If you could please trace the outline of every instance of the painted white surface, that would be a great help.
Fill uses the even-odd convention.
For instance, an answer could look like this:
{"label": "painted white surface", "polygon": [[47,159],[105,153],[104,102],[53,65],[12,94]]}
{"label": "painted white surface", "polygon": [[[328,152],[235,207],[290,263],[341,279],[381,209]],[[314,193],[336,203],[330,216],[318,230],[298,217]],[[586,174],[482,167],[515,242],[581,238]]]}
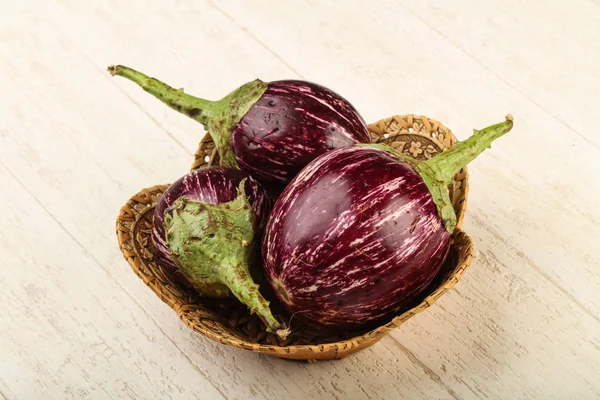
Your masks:
{"label": "painted white surface", "polygon": [[[329,398],[346,399],[600,399],[600,218],[596,212],[600,193],[600,118],[596,112],[600,81],[600,4],[596,1],[523,0],[434,2],[409,0],[372,2],[170,1],[1,1],[0,26],[0,374],[0,399],[167,399]],[[461,139],[473,129],[501,120],[508,111],[515,116],[515,130],[470,166],[471,189],[464,229],[474,238],[476,259],[455,290],[372,348],[341,361],[312,365],[282,361],[218,345],[191,332],[132,272],[117,248],[113,222],[121,205],[140,188],[172,181],[186,172],[203,129],[198,124],[172,111],[127,81],[109,77],[104,68],[111,63],[127,64],[204,97],[217,98],[249,79],[303,78],[326,84],[352,101],[368,121],[403,113],[421,113],[444,122]]]}

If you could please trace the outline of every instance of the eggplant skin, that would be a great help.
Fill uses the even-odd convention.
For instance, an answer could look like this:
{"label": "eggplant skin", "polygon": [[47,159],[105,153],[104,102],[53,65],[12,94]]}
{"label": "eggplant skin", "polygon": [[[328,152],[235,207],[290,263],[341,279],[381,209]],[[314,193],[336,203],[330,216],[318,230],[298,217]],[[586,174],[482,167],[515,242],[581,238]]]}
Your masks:
{"label": "eggplant skin", "polygon": [[371,143],[370,135],[364,120],[353,106],[338,94],[322,86],[304,81],[284,80],[270,82],[266,91],[241,120],[232,133],[233,150],[240,167],[253,175],[263,184],[285,186],[301,169],[318,156],[330,150],[349,146],[356,143]]}
{"label": "eggplant skin", "polygon": [[238,188],[243,179],[248,179],[244,185],[245,192],[248,197],[256,218],[256,237],[261,237],[264,229],[272,203],[265,190],[256,180],[243,171],[236,169],[220,167],[208,167],[195,170],[178,179],[164,192],[155,208],[152,230],[152,237],[159,265],[180,284],[190,288],[191,284],[181,274],[173,261],[165,239],[164,216],[165,210],[173,204],[178,198],[183,197],[215,205],[232,201],[238,196]]}
{"label": "eggplant skin", "polygon": [[291,313],[297,312],[306,322],[331,329],[359,329],[381,321],[385,317],[411,305],[436,276],[448,254],[450,246],[450,235],[439,218],[431,195],[419,175],[407,164],[383,150],[362,146],[354,146],[328,152],[313,161],[294,178],[277,201],[267,223],[262,250],[266,276],[281,301]]}

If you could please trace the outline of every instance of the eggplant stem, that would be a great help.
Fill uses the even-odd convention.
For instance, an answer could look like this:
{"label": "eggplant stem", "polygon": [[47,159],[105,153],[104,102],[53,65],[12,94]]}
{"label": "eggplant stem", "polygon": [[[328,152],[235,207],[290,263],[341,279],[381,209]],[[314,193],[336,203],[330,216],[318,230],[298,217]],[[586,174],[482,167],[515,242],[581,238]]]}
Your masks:
{"label": "eggplant stem", "polygon": [[247,266],[241,265],[236,265],[224,263],[222,265],[222,277],[234,296],[242,303],[248,305],[251,312],[256,314],[263,322],[267,326],[267,331],[276,333],[283,339],[287,336],[286,331],[280,322],[273,316],[269,307],[269,302],[263,297],[259,291],[259,286],[253,282]]}
{"label": "eggplant stem", "polygon": [[450,198],[448,187],[454,177],[458,172],[487,148],[491,147],[492,142],[510,131],[513,126],[513,116],[508,114],[505,121],[485,128],[479,131],[475,129],[473,135],[467,139],[458,143],[453,147],[441,153],[426,161],[419,162],[415,168],[427,186],[437,207],[438,214],[444,224],[445,229],[451,234],[457,226],[456,214]]}
{"label": "eggplant stem", "polygon": [[463,141],[459,142],[453,147],[441,153],[426,161],[420,163],[419,168],[424,165],[434,174],[435,179],[447,184],[449,184],[457,173],[486,149],[491,147],[492,142],[510,131],[513,126],[513,119],[512,115],[508,114],[504,122],[492,125],[480,130],[474,130],[473,135]]}
{"label": "eggplant stem", "polygon": [[126,78],[138,85],[147,92],[151,94],[173,109],[203,124],[206,128],[213,114],[214,109],[217,102],[207,100],[195,97],[184,93],[183,89],[176,89],[158,80],[133,69],[122,65],[112,65],[107,68],[109,73],[113,76],[117,75]]}
{"label": "eggplant stem", "polygon": [[109,74],[123,77],[132,81],[173,109],[201,123],[210,134],[214,142],[220,157],[220,165],[228,167],[239,167],[232,146],[232,134],[234,130],[253,105],[260,99],[267,89],[268,84],[257,79],[243,85],[218,101],[210,101],[186,94],[182,89],[176,89],[156,79],[125,66],[119,65],[108,66]]}

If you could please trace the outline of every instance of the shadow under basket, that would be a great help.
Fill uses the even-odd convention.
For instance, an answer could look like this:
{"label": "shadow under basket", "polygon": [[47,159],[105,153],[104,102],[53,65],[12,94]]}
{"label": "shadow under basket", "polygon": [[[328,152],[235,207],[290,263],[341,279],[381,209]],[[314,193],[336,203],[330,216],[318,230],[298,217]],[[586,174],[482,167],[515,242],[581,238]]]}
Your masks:
{"label": "shadow under basket", "polygon": [[[383,325],[373,329],[343,333],[318,331],[293,319],[291,323],[292,333],[284,340],[266,331],[265,327],[255,315],[251,315],[245,305],[230,299],[213,299],[200,297],[195,291],[182,287],[156,263],[151,235],[154,207],[168,185],[161,185],[143,189],[132,197],[121,209],[116,223],[117,237],[122,253],[136,274],[166,303],[172,308],[186,325],[212,340],[239,348],[282,358],[311,361],[342,358],[372,345],[413,316],[428,308],[441,296],[456,284],[470,263],[473,255],[472,240],[459,229],[463,220],[468,189],[468,173],[465,167],[455,177],[449,188],[452,201],[457,214],[457,228],[453,234],[450,253],[435,280],[425,292],[421,301]],[[451,131],[438,122],[422,116],[404,115],[384,119],[368,126],[374,142],[385,143],[419,159],[427,159],[444,150],[455,145],[456,140]],[[202,140],[196,153],[192,169],[219,164],[218,155],[210,136],[206,135]],[[273,311],[277,314],[277,305],[272,301]]]}

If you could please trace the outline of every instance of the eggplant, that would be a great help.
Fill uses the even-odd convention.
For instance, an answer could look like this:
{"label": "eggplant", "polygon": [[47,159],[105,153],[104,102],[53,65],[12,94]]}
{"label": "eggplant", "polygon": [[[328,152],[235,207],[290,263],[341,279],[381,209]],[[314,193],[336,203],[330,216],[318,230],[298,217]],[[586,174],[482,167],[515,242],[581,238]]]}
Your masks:
{"label": "eggplant", "polygon": [[194,170],[174,182],[162,195],[155,209],[152,234],[158,262],[165,270],[186,286],[195,288],[203,297],[225,297],[233,295],[261,318],[269,330],[284,336],[286,331],[271,313],[268,301],[261,295],[249,269],[258,265],[260,242],[270,208],[271,202],[264,188],[253,178],[241,170],[217,167]]}
{"label": "eggplant", "polygon": [[118,65],[107,68],[111,74],[124,77],[134,82],[172,108],[200,122],[211,135],[219,154],[221,166],[241,168],[253,175],[264,185],[282,188],[305,166],[316,157],[332,149],[345,147],[357,143],[371,143],[370,135],[364,120],[352,105],[338,94],[322,86],[310,82],[295,80],[281,80],[267,83],[259,80],[248,82],[218,101],[208,101],[184,93],[182,89],[177,90],[156,79],[124,66]]}
{"label": "eggplant", "polygon": [[264,268],[268,280],[280,300],[291,313],[295,313],[307,323],[329,329],[350,330],[371,326],[421,300],[423,294],[439,271],[449,252],[451,235],[457,223],[447,188],[456,173],[498,138],[509,131],[513,124],[511,115],[506,121],[475,132],[473,136],[427,161],[418,161],[385,145],[358,145],[331,151],[312,161],[294,178],[278,199],[269,218],[262,246]]}

